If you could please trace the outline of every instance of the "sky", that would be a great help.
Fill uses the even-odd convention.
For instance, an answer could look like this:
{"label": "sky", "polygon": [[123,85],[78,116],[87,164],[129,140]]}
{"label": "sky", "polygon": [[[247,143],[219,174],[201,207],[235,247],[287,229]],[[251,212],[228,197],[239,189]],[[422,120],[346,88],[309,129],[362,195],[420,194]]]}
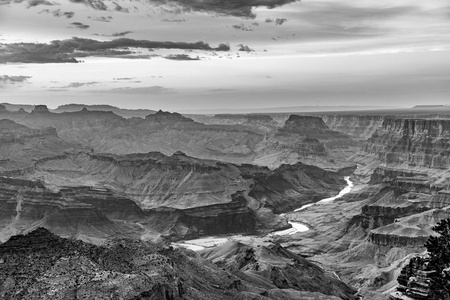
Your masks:
{"label": "sky", "polygon": [[0,102],[36,104],[45,104],[52,108],[69,103],[108,104],[126,108],[141,108],[188,112],[209,110],[304,106],[382,106],[409,107],[420,104],[450,104],[450,2],[446,0],[357,0],[240,0],[115,0],[0,0]]}

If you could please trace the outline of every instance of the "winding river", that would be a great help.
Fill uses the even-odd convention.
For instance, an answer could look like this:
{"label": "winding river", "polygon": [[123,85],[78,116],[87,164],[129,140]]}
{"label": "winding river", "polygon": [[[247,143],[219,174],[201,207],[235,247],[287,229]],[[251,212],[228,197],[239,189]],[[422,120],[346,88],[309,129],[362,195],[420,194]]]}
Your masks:
{"label": "winding river", "polygon": [[[294,212],[302,211],[303,210],[309,207],[329,203],[337,199],[342,197],[346,194],[347,194],[352,190],[353,186],[353,182],[350,181],[350,176],[347,176],[343,178],[347,181],[347,186],[339,192],[339,194],[335,196],[323,199],[315,203],[307,204],[299,208],[294,210]],[[305,225],[301,223],[295,222],[289,222],[292,226],[293,227],[286,230],[278,231],[271,234],[278,235],[290,235],[294,234],[298,232],[304,232],[309,230],[309,228]]]}
{"label": "winding river", "polygon": [[[208,248],[223,244],[230,240],[245,240],[250,238],[253,239],[258,237],[253,237],[238,235],[227,237],[209,237],[186,241],[178,243],[172,243],[173,246],[178,247],[184,247],[195,251],[199,251]],[[339,192],[339,194],[335,196],[323,199],[315,203],[308,204],[294,210],[293,212],[301,211],[309,207],[317,205],[321,205],[329,203],[337,199],[342,197],[351,191],[353,187],[353,183],[350,181],[350,177],[348,176],[343,178],[347,181],[347,186]],[[292,235],[298,232],[304,232],[310,230],[307,226],[301,223],[297,222],[289,222],[293,227],[288,229],[270,233],[268,237],[275,235]]]}

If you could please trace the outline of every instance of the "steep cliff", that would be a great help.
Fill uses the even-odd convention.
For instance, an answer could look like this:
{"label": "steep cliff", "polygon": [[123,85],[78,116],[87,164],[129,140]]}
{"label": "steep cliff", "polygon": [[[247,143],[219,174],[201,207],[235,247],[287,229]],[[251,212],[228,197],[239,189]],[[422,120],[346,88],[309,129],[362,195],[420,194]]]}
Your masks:
{"label": "steep cliff", "polygon": [[[273,171],[267,168],[248,164],[239,165],[190,157],[181,152],[177,152],[170,156],[155,152],[125,155],[104,154],[76,151],[36,162],[33,172],[28,173],[27,178],[42,179],[48,185],[60,190],[63,195],[80,202],[94,205],[107,216],[113,219],[133,220],[140,219],[139,223],[149,230],[149,235],[162,235],[171,239],[194,238],[199,236],[230,233],[251,233],[255,231],[270,231],[274,229],[288,227],[287,220],[276,215],[299,207],[304,204],[316,201],[334,194],[345,185],[342,174],[299,163],[294,165],[284,165]],[[125,209],[121,205],[131,199],[145,211],[146,216],[144,220],[133,202]]]}
{"label": "steep cliff", "polygon": [[[121,222],[116,222],[106,216],[128,219],[130,215],[128,212],[133,209],[129,207],[132,201],[128,199],[121,198],[111,201],[111,194],[109,199],[94,198],[95,190],[85,196],[78,194],[74,197],[70,196],[67,189],[64,193],[50,191],[42,182],[0,177],[0,218],[0,238],[3,242],[12,235],[28,231],[40,225],[50,229],[54,232],[67,237],[74,237],[93,242],[98,242],[114,236],[138,236],[141,229],[137,226],[126,225]],[[143,214],[138,207],[134,208],[134,217],[138,217]],[[81,197],[83,201],[78,201]],[[110,203],[115,204],[110,207]]]}
{"label": "steep cliff", "polygon": [[359,115],[355,114],[349,115],[340,114],[332,115],[326,115],[321,115],[321,116],[326,125],[332,130],[341,132],[347,134],[352,137],[358,139],[365,140],[371,137],[374,132],[382,125],[385,116],[377,115]]}
{"label": "steep cliff", "polygon": [[325,144],[326,147],[331,148],[348,148],[349,146],[356,145],[354,141],[347,135],[343,133],[331,130],[325,123],[322,118],[314,116],[310,116],[290,115],[283,127],[279,128],[277,134],[279,138],[292,135],[298,135],[315,139]]}
{"label": "steep cliff", "polygon": [[3,118],[0,122],[0,174],[7,175],[18,173],[33,167],[35,161],[48,157],[62,154],[66,151],[73,149],[76,145],[67,142],[61,139],[57,134],[56,129],[52,127],[48,127],[40,129],[33,129]]}
{"label": "steep cliff", "polygon": [[378,153],[379,159],[383,162],[389,165],[403,165],[413,167],[423,167],[437,169],[447,169],[449,165],[450,150],[450,120],[446,119],[414,119],[392,118],[385,118],[382,125],[364,145],[363,148],[366,152],[373,153]]}

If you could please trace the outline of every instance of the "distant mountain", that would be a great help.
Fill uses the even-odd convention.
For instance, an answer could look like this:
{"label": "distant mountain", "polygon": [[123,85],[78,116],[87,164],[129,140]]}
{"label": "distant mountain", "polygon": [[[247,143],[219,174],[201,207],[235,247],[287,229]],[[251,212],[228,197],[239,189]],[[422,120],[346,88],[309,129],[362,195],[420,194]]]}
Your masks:
{"label": "distant mountain", "polygon": [[257,108],[233,109],[222,108],[200,109],[181,110],[180,113],[187,114],[238,114],[261,113],[288,113],[311,112],[321,112],[354,111],[379,110],[384,109],[393,109],[399,107],[373,106],[291,106],[287,107]]}
{"label": "distant mountain", "polygon": [[31,105],[25,104],[21,105],[21,104],[0,103],[0,105],[5,107],[7,111],[19,111],[21,108],[26,111],[29,112],[33,111],[35,105]]}
{"label": "distant mountain", "polygon": [[96,105],[74,104],[65,104],[67,105],[62,105],[51,111],[59,113],[66,112],[73,112],[80,111],[85,108],[91,111],[110,111],[116,114],[125,118],[138,117],[145,117],[148,115],[153,114],[157,111],[145,109],[126,109],[113,106],[109,105]]}

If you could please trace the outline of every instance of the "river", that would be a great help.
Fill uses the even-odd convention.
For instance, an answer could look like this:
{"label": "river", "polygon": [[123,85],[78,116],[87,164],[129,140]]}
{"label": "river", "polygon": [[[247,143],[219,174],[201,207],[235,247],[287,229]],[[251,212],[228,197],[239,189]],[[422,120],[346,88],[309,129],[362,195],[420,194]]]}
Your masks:
{"label": "river", "polygon": [[[223,237],[208,237],[191,240],[184,241],[179,243],[172,243],[173,246],[178,247],[184,247],[190,249],[194,251],[199,251],[219,245],[223,244],[231,240],[240,240],[244,241],[250,239],[257,239],[257,237],[252,237],[240,235],[233,235],[235,236]],[[353,188],[353,184],[350,180],[350,176],[344,177],[348,185],[340,191],[338,195],[331,197],[323,199],[315,203],[308,204],[294,210],[293,212],[301,211],[309,207],[317,205],[321,205],[329,203],[337,199],[342,197],[350,192]],[[268,237],[275,235],[292,235],[298,232],[304,232],[310,230],[307,226],[301,223],[297,222],[289,222],[292,226],[292,228],[284,230],[274,232],[269,234]]]}

